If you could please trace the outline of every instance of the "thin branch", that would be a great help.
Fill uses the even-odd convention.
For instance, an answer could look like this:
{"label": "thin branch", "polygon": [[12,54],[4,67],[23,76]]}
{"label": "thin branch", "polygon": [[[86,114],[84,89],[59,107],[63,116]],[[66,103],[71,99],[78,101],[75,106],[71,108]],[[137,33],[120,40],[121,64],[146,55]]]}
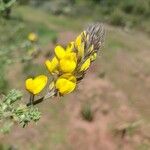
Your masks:
{"label": "thin branch", "polygon": [[39,98],[39,99],[32,102],[33,103],[30,102],[25,105],[27,106],[36,105],[42,102],[43,100],[44,102],[44,97],[43,97]]}
{"label": "thin branch", "polygon": [[55,94],[53,91],[52,93],[48,93],[48,94],[38,99],[33,101],[32,103],[30,102],[26,104],[27,107],[33,105],[33,106],[38,104],[42,102],[47,99],[52,98]]}

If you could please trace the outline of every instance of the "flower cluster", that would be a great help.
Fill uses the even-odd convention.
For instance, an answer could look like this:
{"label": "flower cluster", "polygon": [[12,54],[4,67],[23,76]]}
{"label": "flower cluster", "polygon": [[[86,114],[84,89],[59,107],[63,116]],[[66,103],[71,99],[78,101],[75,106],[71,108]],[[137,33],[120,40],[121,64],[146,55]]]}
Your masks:
{"label": "flower cluster", "polygon": [[[104,31],[102,25],[98,24],[90,26],[86,29],[86,30],[81,33],[76,39],[68,44],[65,48],[60,45],[57,45],[54,50],[55,56],[51,59],[45,61],[45,64],[49,72],[52,77],[52,80],[49,86],[49,95],[50,93],[54,93],[51,95],[58,95],[62,96],[71,92],[74,91],[77,86],[77,84],[84,76],[86,72],[90,66],[92,62],[96,59],[98,50],[99,50],[102,44],[104,36]],[[31,78],[26,80],[26,88],[31,94],[35,95],[39,93],[44,89],[48,82],[48,77],[44,75],[39,75],[41,76],[38,76],[33,79]]]}

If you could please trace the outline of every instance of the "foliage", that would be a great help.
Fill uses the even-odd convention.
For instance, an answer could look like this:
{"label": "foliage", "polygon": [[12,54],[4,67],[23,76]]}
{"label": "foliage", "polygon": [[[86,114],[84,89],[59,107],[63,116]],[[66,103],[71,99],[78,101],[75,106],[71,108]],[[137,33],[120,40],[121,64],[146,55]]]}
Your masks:
{"label": "foliage", "polygon": [[0,150],[11,150],[16,149],[11,145],[6,145],[2,143],[0,143]]}
{"label": "foliage", "polygon": [[[0,93],[3,93],[1,92],[5,93],[7,91],[8,83],[6,79],[5,78],[5,74],[4,69],[2,65],[2,62],[0,65],[1,70],[0,77]],[[2,67],[1,68],[1,66],[2,66]]]}
{"label": "foliage", "polygon": [[48,1],[44,3],[43,3],[42,7],[48,12],[51,12],[52,14],[59,15],[63,14],[68,15],[71,13],[73,6],[72,8],[73,4],[71,1],[71,0],[70,1],[66,0],[60,0],[62,1],[58,0],[54,0],[56,1]]}
{"label": "foliage", "polygon": [[91,16],[92,17],[99,21],[99,16],[101,16],[101,20],[102,20],[109,23],[113,25],[121,26],[126,27],[124,26],[131,27],[136,27],[144,30],[149,32],[149,28],[147,24],[149,25],[150,23],[149,17],[150,13],[150,0],[143,0],[145,1],[137,0],[109,0],[61,0],[63,1],[55,0],[45,1],[47,0],[43,1],[39,1],[41,2],[37,5],[44,9],[49,13],[51,13],[57,15],[67,15],[71,16],[78,17],[78,14],[83,17]]}
{"label": "foliage", "polygon": [[0,120],[3,124],[3,126],[1,128],[1,132],[8,133],[12,125],[16,122],[18,122],[24,127],[30,122],[32,121],[37,122],[40,118],[40,111],[39,113],[38,108],[31,106],[32,107],[28,107],[24,104],[18,104],[19,100],[20,102],[22,98],[22,93],[20,91],[16,90],[11,90],[8,94],[1,99],[0,106]]}
{"label": "foliage", "polygon": [[4,18],[9,19],[10,17],[11,9],[12,5],[17,1],[15,0],[0,0],[0,16],[1,14]]}
{"label": "foliage", "polygon": [[5,73],[4,69],[5,71],[5,66],[11,62],[9,59],[9,54],[7,50],[4,51],[0,49],[0,59],[1,57],[0,62],[0,69],[1,67],[0,76],[0,91],[1,93],[5,93],[7,91],[8,83],[5,77]]}
{"label": "foliage", "polygon": [[90,105],[91,104],[87,104],[83,106],[81,110],[81,115],[83,119],[90,122],[91,121],[93,121],[94,115],[94,114]]}
{"label": "foliage", "polygon": [[126,24],[125,18],[125,14],[119,10],[117,9],[110,15],[110,19],[109,22],[113,25],[121,26],[125,26]]}
{"label": "foliage", "polygon": [[[54,42],[54,44],[57,40],[57,33],[55,30],[51,29],[43,23],[36,23],[33,21],[24,20],[18,11],[16,13],[14,9],[14,14],[13,14],[11,19],[7,20],[0,18],[0,33],[4,36],[0,36],[0,44],[1,42],[0,49],[0,69],[1,67],[0,76],[0,92],[2,93],[6,93],[10,85],[8,79],[6,79],[6,69],[9,64],[13,64],[17,62],[23,63],[25,66],[31,67],[27,64],[30,64],[24,62],[29,62],[40,54],[41,46],[45,45],[50,42]],[[38,40],[34,42],[29,41],[28,36],[31,31],[37,34],[38,38]]]}

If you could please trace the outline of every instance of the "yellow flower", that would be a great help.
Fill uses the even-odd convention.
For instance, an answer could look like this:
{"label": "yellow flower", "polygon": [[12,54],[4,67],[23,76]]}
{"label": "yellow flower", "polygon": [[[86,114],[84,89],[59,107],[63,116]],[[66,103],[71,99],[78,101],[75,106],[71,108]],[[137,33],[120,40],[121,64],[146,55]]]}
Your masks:
{"label": "yellow flower", "polygon": [[28,40],[32,42],[36,42],[38,38],[38,36],[34,33],[33,32],[28,35]]}
{"label": "yellow flower", "polygon": [[88,58],[82,65],[80,69],[80,71],[86,71],[89,67],[91,62],[90,58]]}
{"label": "yellow flower", "polygon": [[65,56],[66,52],[64,48],[61,46],[59,45],[55,47],[55,54],[58,59],[61,59]]}
{"label": "yellow flower", "polygon": [[74,42],[71,42],[70,45],[69,43],[66,49],[66,50],[61,46],[59,45],[55,47],[55,54],[58,59],[61,59],[66,56],[64,55],[68,55],[67,54],[72,52],[74,47]]}
{"label": "yellow flower", "polygon": [[40,75],[35,78],[34,79],[32,78],[27,79],[25,82],[26,89],[33,94],[34,94],[34,95],[39,93],[43,90],[47,83],[47,79],[48,80],[46,76],[44,75]]}
{"label": "yellow flower", "polygon": [[77,64],[77,60],[76,53],[74,52],[72,52],[72,46],[69,46],[66,51],[63,47],[59,46],[56,46],[55,51],[56,58],[55,56],[52,60],[52,61],[47,60],[45,63],[48,69],[51,73],[57,73],[59,71],[58,68],[58,66],[60,70],[64,73],[72,73],[75,69]]}
{"label": "yellow flower", "polygon": [[76,69],[77,63],[76,53],[72,52],[70,53],[65,54],[65,55],[61,60],[60,58],[60,62],[59,66],[62,72],[67,73],[71,73]]}
{"label": "yellow flower", "polygon": [[57,68],[58,70],[58,65],[59,63],[56,57],[55,57],[50,61],[51,60],[46,60],[45,64],[47,68],[50,72],[51,73],[57,73],[58,72]]}
{"label": "yellow flower", "polygon": [[67,94],[71,92],[75,89],[76,85],[76,80],[75,76],[74,76],[70,74],[64,74],[58,78],[55,85],[57,90],[58,90],[60,94],[65,95],[63,94]]}

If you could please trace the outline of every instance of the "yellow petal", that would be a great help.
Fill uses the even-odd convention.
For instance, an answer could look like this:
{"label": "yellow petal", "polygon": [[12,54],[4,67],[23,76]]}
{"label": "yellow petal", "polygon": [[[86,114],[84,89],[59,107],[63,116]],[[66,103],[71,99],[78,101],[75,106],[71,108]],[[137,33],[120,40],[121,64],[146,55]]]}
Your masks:
{"label": "yellow petal", "polygon": [[62,75],[61,74],[60,78],[64,78],[75,83],[76,81],[76,77],[69,73],[66,73]]}
{"label": "yellow petal", "polygon": [[34,95],[39,93],[43,90],[47,83],[48,78],[44,75],[41,75],[37,76],[37,77],[33,79],[31,78],[27,79],[25,83],[26,87],[27,90],[33,94],[34,94]]}
{"label": "yellow petal", "polygon": [[52,73],[57,73],[57,68],[59,63],[56,57],[55,57],[50,61],[51,60],[46,60],[45,64],[48,70]]}
{"label": "yellow petal", "polygon": [[46,86],[48,78],[44,75],[41,75],[37,77],[34,79],[35,88],[34,90],[34,94],[37,94],[42,91],[45,86]]}
{"label": "yellow petal", "polygon": [[91,46],[88,51],[91,52],[94,50],[94,45],[91,45]]}
{"label": "yellow petal", "polygon": [[76,38],[75,43],[77,47],[81,45],[82,41],[82,34],[81,34]]}
{"label": "yellow petal", "polygon": [[85,31],[83,32],[76,38],[75,43],[76,47],[78,48],[81,44],[83,41],[83,37],[85,36],[86,32]]}
{"label": "yellow petal", "polygon": [[80,69],[80,71],[84,71],[88,69],[90,65],[91,62],[89,57],[82,65]]}
{"label": "yellow petal", "polygon": [[45,63],[46,66],[49,71],[52,72],[52,70],[51,67],[52,69],[51,65],[52,67],[51,62],[50,60],[46,60]]}
{"label": "yellow petal", "polygon": [[97,55],[97,53],[95,53],[90,57],[92,62],[93,61],[96,59]]}
{"label": "yellow petal", "polygon": [[[68,75],[64,75],[58,78],[55,85],[57,90],[62,94],[62,95],[67,94],[71,92],[75,89],[76,85],[76,78],[74,76],[67,74]],[[66,78],[70,77],[69,78],[69,79]],[[73,80],[70,80],[71,79]]]}
{"label": "yellow petal", "polygon": [[77,63],[77,60],[76,53],[72,52],[73,53],[66,53],[65,57],[62,57],[64,58],[60,60],[60,65],[59,63],[60,68],[62,71],[62,72],[66,73],[70,73],[74,71],[76,67]]}
{"label": "yellow petal", "polygon": [[77,57],[75,52],[70,52],[72,53],[66,53],[65,57],[62,59],[66,59],[71,60],[77,62]]}
{"label": "yellow petal", "polygon": [[86,39],[88,42],[89,38],[89,35],[87,35]]}
{"label": "yellow petal", "polygon": [[84,56],[84,43],[83,43],[79,46],[78,47],[78,57],[81,58]]}
{"label": "yellow petal", "polygon": [[34,83],[33,85],[33,80],[34,79],[30,78],[26,80],[25,83],[26,89],[32,93],[33,93]]}
{"label": "yellow petal", "polygon": [[62,59],[65,55],[66,52],[65,51],[63,47],[58,45],[59,46],[56,46],[55,50],[55,54],[57,58]]}
{"label": "yellow petal", "polygon": [[87,33],[86,35],[86,31],[83,31],[84,38],[85,36],[86,38]]}
{"label": "yellow petal", "polygon": [[63,59],[61,59],[60,62],[60,69],[65,73],[70,73],[74,71],[76,67],[76,62],[71,60]]}
{"label": "yellow petal", "polygon": [[86,36],[86,31],[84,31],[76,38],[75,43],[76,47],[78,48],[81,44],[83,42],[83,38],[87,37]]}

